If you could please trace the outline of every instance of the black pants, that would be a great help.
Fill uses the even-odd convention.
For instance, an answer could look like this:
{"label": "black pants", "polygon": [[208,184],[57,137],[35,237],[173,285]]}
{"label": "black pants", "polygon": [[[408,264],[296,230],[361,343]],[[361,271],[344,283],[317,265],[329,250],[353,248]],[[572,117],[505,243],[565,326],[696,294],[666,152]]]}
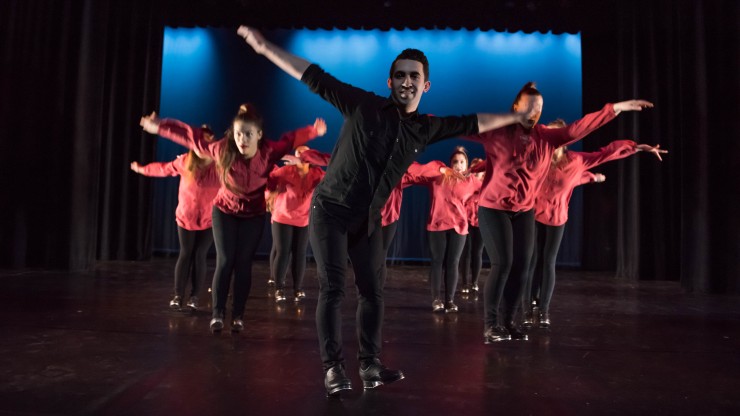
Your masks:
{"label": "black pants", "polygon": [[216,268],[212,284],[213,308],[213,317],[225,317],[226,304],[233,271],[233,296],[232,315],[234,319],[243,318],[246,302],[250,292],[252,275],[252,260],[262,236],[265,216],[261,215],[254,217],[242,218],[227,214],[214,207],[213,212],[213,232],[217,255]]}
{"label": "black pants", "polygon": [[310,240],[316,262],[320,290],[316,312],[316,321],[320,351],[324,370],[344,362],[342,346],[342,302],[345,296],[345,285],[348,254],[353,267],[358,295],[358,304],[356,312],[357,333],[359,344],[358,358],[362,361],[371,360],[381,353],[381,330],[384,312],[383,293],[384,282],[382,276],[384,257],[381,223],[377,223],[369,236],[367,216],[350,224],[331,215],[318,204],[313,202],[310,221]]}
{"label": "black pants", "polygon": [[523,292],[524,296],[523,301],[524,307],[531,305],[532,297],[536,297],[539,301],[539,309],[543,312],[548,312],[555,285],[556,277],[556,262],[557,256],[564,232],[565,224],[558,226],[550,226],[536,222],[536,245],[529,268],[528,279]]}
{"label": "black pants", "polygon": [[458,279],[458,272],[460,257],[467,237],[459,234],[453,229],[442,231],[428,231],[429,239],[431,259],[430,279],[431,287],[431,291],[433,299],[442,299],[442,276],[444,267],[444,282],[445,286],[444,297],[444,302],[449,302],[453,301]]}
{"label": "black pants", "polygon": [[275,256],[271,264],[277,289],[285,289],[285,282],[289,264],[290,262],[294,290],[301,290],[302,288],[306,265],[306,253],[308,245],[308,227],[298,227],[290,225],[273,222],[271,226]]}
{"label": "black pants", "polygon": [[461,284],[468,284],[468,276],[470,276],[470,284],[477,284],[482,265],[482,256],[484,247],[480,229],[479,227],[469,226],[469,233],[467,236],[461,257]]}
{"label": "black pants", "polygon": [[522,291],[528,270],[534,243],[534,210],[519,212],[502,211],[483,207],[479,207],[478,215],[481,232],[486,250],[491,259],[491,270],[484,288],[484,307],[485,311],[484,322],[487,327],[503,324],[499,320],[501,312],[506,322],[511,322],[522,298]]}
{"label": "black pants", "polygon": [[191,287],[190,296],[199,296],[207,273],[207,254],[213,242],[213,233],[211,229],[199,230],[191,231],[178,226],[178,236],[180,249],[177,261],[175,267],[174,291],[175,295],[184,298],[186,287],[189,279],[191,282]]}
{"label": "black pants", "polygon": [[398,222],[396,221],[386,226],[382,227],[382,233],[384,258],[383,265],[382,275],[382,279],[385,283],[387,275],[387,264],[388,252],[391,244],[394,238],[397,228]]}

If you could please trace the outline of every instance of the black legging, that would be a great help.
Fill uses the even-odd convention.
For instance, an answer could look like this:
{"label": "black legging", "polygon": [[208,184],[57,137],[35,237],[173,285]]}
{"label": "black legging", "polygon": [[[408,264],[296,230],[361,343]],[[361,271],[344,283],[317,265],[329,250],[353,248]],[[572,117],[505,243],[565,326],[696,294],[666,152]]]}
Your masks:
{"label": "black legging", "polygon": [[[565,224],[558,226],[551,226],[536,222],[536,246],[530,264],[527,283],[523,292],[524,297],[523,302],[525,308],[531,305],[532,297],[536,297],[539,301],[538,306],[541,312],[548,312],[550,303],[554,289],[556,278],[556,260],[560,245],[564,234]],[[541,274],[535,273],[541,268]]]}
{"label": "black legging", "polygon": [[387,277],[387,264],[388,252],[391,244],[394,238],[397,228],[398,222],[396,221],[392,223],[382,227],[383,251],[385,254],[385,259],[383,263],[382,276],[383,281],[385,281]]}
{"label": "black legging", "polygon": [[174,291],[175,295],[184,298],[187,282],[190,277],[191,283],[190,297],[199,296],[207,271],[207,264],[206,260],[208,251],[213,241],[213,234],[211,229],[199,230],[191,231],[178,226],[178,234],[180,249],[175,268]]}
{"label": "black legging", "polygon": [[442,299],[441,295],[443,267],[445,268],[444,274],[445,276],[444,280],[445,286],[444,301],[449,302],[453,301],[458,279],[458,271],[460,256],[462,252],[466,237],[457,233],[454,229],[442,231],[429,231],[429,239],[431,259],[430,282],[433,299]]}
{"label": "black legging", "polygon": [[217,255],[216,268],[213,280],[213,317],[224,318],[232,271],[234,276],[232,315],[233,319],[242,319],[247,299],[251,290],[252,267],[252,260],[262,236],[265,216],[261,215],[247,218],[242,218],[224,213],[214,206],[213,211],[213,232]]}
{"label": "black legging", "polygon": [[288,264],[291,263],[291,270],[293,278],[293,286],[294,290],[302,290],[303,281],[306,265],[306,253],[308,245],[308,227],[298,227],[277,222],[273,222],[271,226],[275,256],[272,265],[277,289],[284,289],[286,277],[288,269]]}
{"label": "black legging", "polygon": [[480,229],[487,252],[491,259],[491,270],[485,285],[484,292],[485,325],[488,327],[500,325],[499,314],[502,302],[505,297],[505,307],[502,312],[506,323],[511,323],[522,297],[521,293],[529,268],[529,261],[532,254],[534,242],[534,211],[514,212],[498,210],[487,208],[480,206],[478,212]]}
{"label": "black legging", "polygon": [[461,257],[461,284],[468,284],[467,278],[470,274],[470,284],[477,284],[482,265],[482,256],[484,247],[480,229],[479,227],[469,226],[469,233],[467,236]]}

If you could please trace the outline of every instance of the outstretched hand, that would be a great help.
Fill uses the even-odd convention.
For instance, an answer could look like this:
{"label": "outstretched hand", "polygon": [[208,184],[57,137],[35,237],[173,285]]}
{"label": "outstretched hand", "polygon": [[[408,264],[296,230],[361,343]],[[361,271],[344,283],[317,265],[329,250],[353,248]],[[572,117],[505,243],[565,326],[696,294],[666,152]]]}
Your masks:
{"label": "outstretched hand", "polygon": [[313,126],[316,130],[317,136],[322,136],[326,134],[327,130],[327,125],[324,119],[320,118],[316,118],[316,119]]}
{"label": "outstretched hand", "polygon": [[594,182],[601,183],[601,182],[605,182],[606,178],[604,174],[599,173],[595,173],[594,176]]}
{"label": "outstretched hand", "polygon": [[131,170],[137,173],[141,173],[141,165],[138,164],[138,162],[134,161],[135,162],[131,162],[130,167]]}
{"label": "outstretched hand", "polygon": [[156,112],[152,112],[149,116],[142,116],[140,120],[140,125],[143,129],[145,131],[152,134],[158,134],[159,129],[160,120],[157,115]]}
{"label": "outstretched hand", "polygon": [[654,107],[653,103],[645,100],[639,99],[634,99],[615,103],[613,106],[614,110],[617,114],[623,111],[642,111],[643,108],[652,108]]}
{"label": "outstretched hand", "polygon": [[285,163],[285,165],[297,165],[301,163],[301,159],[300,158],[293,155],[285,155],[281,158]]}
{"label": "outstretched hand", "polygon": [[251,27],[245,26],[243,25],[238,28],[237,33],[240,36],[245,39],[246,43],[250,45],[258,54],[264,53],[266,40],[259,31]]}
{"label": "outstretched hand", "polygon": [[661,162],[662,160],[660,153],[664,154],[669,152],[666,150],[660,149],[660,145],[659,144],[655,146],[654,147],[646,144],[639,144],[635,147],[637,147],[638,151],[642,151],[651,153],[655,155]]}

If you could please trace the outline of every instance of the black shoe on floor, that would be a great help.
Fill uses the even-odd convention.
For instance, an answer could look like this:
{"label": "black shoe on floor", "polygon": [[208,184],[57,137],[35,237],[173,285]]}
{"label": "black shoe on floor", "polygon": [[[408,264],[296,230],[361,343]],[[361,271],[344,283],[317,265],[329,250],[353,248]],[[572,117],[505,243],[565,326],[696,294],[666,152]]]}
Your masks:
{"label": "black shoe on floor", "polygon": [[361,364],[359,372],[360,377],[362,380],[364,389],[372,389],[385,384],[389,384],[402,379],[405,377],[402,371],[398,370],[391,370],[382,365],[378,359],[374,359],[373,361],[366,362]]}
{"label": "black shoe on floor", "polygon": [[550,320],[549,313],[540,311],[539,316],[539,327],[542,328],[550,328],[551,323]]}
{"label": "black shoe on floor", "polygon": [[522,326],[526,328],[530,328],[533,326],[534,322],[534,314],[532,309],[528,308],[525,307],[525,310],[523,314],[523,319]]}
{"label": "black shoe on floor", "polygon": [[170,301],[169,305],[170,309],[177,310],[179,310],[180,309],[182,304],[182,300],[180,296],[174,296],[174,298]]}
{"label": "black shoe on floor", "polygon": [[494,327],[488,327],[484,333],[484,343],[489,344],[495,342],[503,341],[511,339],[511,335],[505,328],[500,326]]}
{"label": "black shoe on floor", "polygon": [[528,340],[528,335],[513,322],[510,322],[505,325],[506,330],[510,333],[511,340]]}
{"label": "black shoe on floor", "polygon": [[327,396],[334,396],[339,394],[343,390],[352,390],[351,381],[346,375],[343,364],[339,364],[326,370],[324,384],[327,392]]}

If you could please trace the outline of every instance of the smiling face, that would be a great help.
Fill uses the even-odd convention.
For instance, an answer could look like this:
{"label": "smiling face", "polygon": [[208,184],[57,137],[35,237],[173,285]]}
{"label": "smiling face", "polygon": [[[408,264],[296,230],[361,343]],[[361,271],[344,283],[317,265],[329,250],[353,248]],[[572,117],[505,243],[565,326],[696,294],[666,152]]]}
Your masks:
{"label": "smiling face", "polygon": [[258,150],[259,142],[262,137],[262,130],[253,122],[238,120],[233,121],[233,135],[238,151],[246,158],[250,158],[254,156]]}
{"label": "smiling face", "polygon": [[454,170],[458,172],[462,172],[466,171],[468,167],[468,163],[467,159],[464,155],[460,153],[455,153],[452,157],[450,161],[450,167]]}
{"label": "smiling face", "polygon": [[526,129],[531,129],[538,121],[541,115],[543,106],[543,99],[541,95],[522,94],[517,102],[514,104],[513,108],[514,112],[525,111],[528,109],[526,121],[520,124]]}
{"label": "smiling face", "polygon": [[388,87],[391,91],[391,97],[405,113],[416,111],[423,93],[428,91],[431,84],[424,76],[424,69],[422,63],[418,61],[407,59],[398,59],[393,66],[391,77],[387,80]]}

